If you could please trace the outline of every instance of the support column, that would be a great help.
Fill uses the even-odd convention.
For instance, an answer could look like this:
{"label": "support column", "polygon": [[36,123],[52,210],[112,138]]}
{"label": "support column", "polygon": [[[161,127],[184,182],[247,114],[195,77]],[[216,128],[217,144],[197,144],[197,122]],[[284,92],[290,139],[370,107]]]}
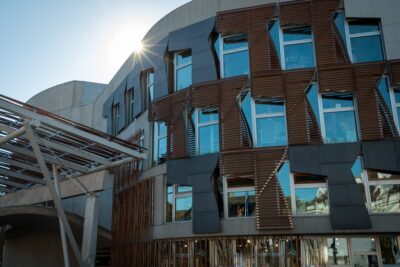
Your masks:
{"label": "support column", "polygon": [[96,256],[97,238],[98,221],[99,213],[99,208],[98,197],[94,194],[87,197],[86,202],[84,222],[84,226],[81,252],[82,258],[86,266],[90,267],[94,267],[95,260]]}

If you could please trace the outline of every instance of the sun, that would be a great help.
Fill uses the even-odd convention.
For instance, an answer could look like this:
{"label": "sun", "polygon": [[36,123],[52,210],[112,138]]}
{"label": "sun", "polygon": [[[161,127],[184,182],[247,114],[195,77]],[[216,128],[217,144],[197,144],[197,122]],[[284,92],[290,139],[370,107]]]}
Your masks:
{"label": "sun", "polygon": [[141,41],[139,40],[135,40],[132,44],[132,48],[134,52],[139,53],[143,50],[143,45]]}

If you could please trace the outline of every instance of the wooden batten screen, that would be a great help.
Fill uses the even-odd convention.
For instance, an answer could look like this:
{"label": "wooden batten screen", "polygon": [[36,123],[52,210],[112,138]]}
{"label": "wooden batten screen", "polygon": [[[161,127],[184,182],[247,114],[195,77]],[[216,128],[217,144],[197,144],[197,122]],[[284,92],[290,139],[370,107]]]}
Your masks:
{"label": "wooden batten screen", "polygon": [[298,1],[295,3],[284,3],[280,4],[280,22],[282,26],[301,25],[311,25],[312,23],[311,10],[311,5],[310,1]]}
{"label": "wooden batten screen", "polygon": [[399,86],[400,84],[400,60],[395,60],[390,62],[391,76],[392,80],[392,84],[395,85]]}
{"label": "wooden batten screen", "polygon": [[155,256],[153,252],[152,233],[152,203],[153,181],[152,179],[139,180],[139,173],[137,162],[114,168],[114,190],[113,205],[112,228],[112,266],[155,266]]}

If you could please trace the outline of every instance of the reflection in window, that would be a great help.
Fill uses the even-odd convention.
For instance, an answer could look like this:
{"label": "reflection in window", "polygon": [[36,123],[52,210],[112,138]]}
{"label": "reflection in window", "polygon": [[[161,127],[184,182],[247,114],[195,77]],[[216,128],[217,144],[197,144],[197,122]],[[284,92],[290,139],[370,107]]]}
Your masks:
{"label": "reflection in window", "polygon": [[311,68],[315,66],[314,53],[312,34],[310,27],[303,27],[299,28],[293,28],[283,29],[283,42],[284,64],[284,69],[288,70],[292,69],[307,68]]}
{"label": "reflection in window", "polygon": [[400,237],[392,236],[387,235],[389,236],[380,236],[379,239],[381,253],[383,266],[400,266],[400,246],[399,248]]}
{"label": "reflection in window", "polygon": [[254,179],[250,178],[226,178],[227,190],[227,205],[228,217],[244,217],[255,216],[255,194]]}
{"label": "reflection in window", "polygon": [[304,239],[302,243],[303,243],[304,253],[304,265],[302,266],[326,266],[326,261],[325,257],[326,253],[326,240],[323,238],[315,238],[313,239]]}
{"label": "reflection in window", "polygon": [[172,185],[168,184],[166,190],[166,222],[180,221],[184,221],[191,220],[192,216],[192,187],[190,186],[176,185]]}
{"label": "reflection in window", "polygon": [[185,52],[176,53],[175,56],[175,90],[178,91],[188,87],[192,84],[192,56],[190,51],[183,51]]}
{"label": "reflection in window", "polygon": [[328,192],[326,185],[326,178],[321,176],[309,175],[295,175],[295,191],[296,213],[298,215],[312,215],[327,214],[329,213]]}
{"label": "reflection in window", "polygon": [[257,147],[282,146],[287,144],[287,135],[286,126],[285,111],[284,104],[282,100],[270,99],[256,99],[255,102],[256,134],[256,141]]}
{"label": "reflection in window", "polygon": [[325,139],[326,143],[332,143],[355,142],[358,140],[357,133],[356,121],[354,104],[352,95],[345,93],[340,94],[322,95],[322,101],[323,111],[325,130],[324,128],[325,135]]}
{"label": "reflection in window", "polygon": [[298,243],[296,239],[275,239],[264,237],[262,237],[256,240],[257,244],[257,266],[263,267],[276,266],[286,266],[290,267],[299,266],[298,258],[298,254],[300,251],[299,241]]}
{"label": "reflection in window", "polygon": [[346,238],[329,238],[327,239],[328,243],[328,264],[333,265],[346,265],[350,264],[350,261],[348,249],[347,242]]}
{"label": "reflection in window", "polygon": [[367,62],[378,61],[382,61],[384,58],[380,28],[379,21],[357,20],[348,22],[349,30],[349,35],[351,47],[351,53],[353,63]]}
{"label": "reflection in window", "polygon": [[290,178],[290,173],[289,162],[287,161],[285,161],[279,169],[277,174],[279,183],[281,187],[285,198],[288,205],[289,211],[291,210],[291,197]]}
{"label": "reflection in window", "polygon": [[164,163],[166,161],[167,149],[167,127],[165,122],[155,122],[154,124],[153,137],[153,163],[156,164]]}
{"label": "reflection in window", "polygon": [[400,184],[386,184],[384,185],[370,185],[371,204],[371,208],[373,212],[400,212]]}
{"label": "reflection in window", "polygon": [[245,74],[249,74],[249,59],[248,46],[247,35],[237,35],[239,36],[227,37],[222,39],[222,43],[223,59],[221,64],[223,76],[224,78],[242,75]]}
{"label": "reflection in window", "polygon": [[214,153],[219,151],[219,136],[218,109],[206,109],[200,110],[198,109],[193,112],[192,119],[195,125],[196,137],[196,148],[197,154],[201,155],[205,154]]}

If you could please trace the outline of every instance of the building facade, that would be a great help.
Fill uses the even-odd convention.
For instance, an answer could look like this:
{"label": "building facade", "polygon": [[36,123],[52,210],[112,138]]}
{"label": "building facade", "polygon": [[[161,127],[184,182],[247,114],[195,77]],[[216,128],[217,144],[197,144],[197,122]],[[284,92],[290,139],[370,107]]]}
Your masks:
{"label": "building facade", "polygon": [[194,0],[163,17],[148,33],[144,39],[145,50],[130,57],[112,80],[93,102],[91,126],[131,141],[147,149],[148,159],[115,169],[112,220],[112,266],[400,266],[400,48],[400,2],[395,0],[305,0],[283,1],[262,0],[230,1]]}

